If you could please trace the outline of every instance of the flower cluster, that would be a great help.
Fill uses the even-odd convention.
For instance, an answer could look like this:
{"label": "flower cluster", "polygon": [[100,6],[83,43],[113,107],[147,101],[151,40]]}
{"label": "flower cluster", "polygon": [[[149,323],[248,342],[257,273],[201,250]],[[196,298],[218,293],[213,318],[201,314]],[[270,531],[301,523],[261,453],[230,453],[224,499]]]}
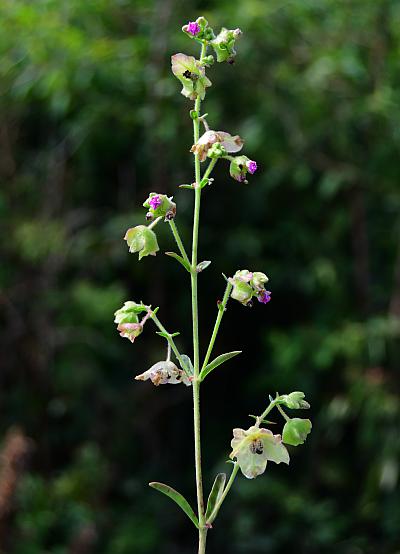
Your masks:
{"label": "flower cluster", "polygon": [[176,204],[172,200],[173,197],[169,197],[164,194],[156,193],[152,192],[143,204],[143,206],[149,209],[146,215],[146,219],[149,221],[153,221],[156,217],[163,217],[165,221],[168,221],[175,218],[176,214]]}
{"label": "flower cluster", "polygon": [[228,280],[232,287],[231,297],[246,306],[251,307],[252,305],[252,298],[256,297],[258,301],[264,304],[268,303],[271,299],[271,292],[265,289],[265,283],[267,283],[269,279],[263,272],[251,272],[247,270],[238,270],[233,277],[229,278]]}

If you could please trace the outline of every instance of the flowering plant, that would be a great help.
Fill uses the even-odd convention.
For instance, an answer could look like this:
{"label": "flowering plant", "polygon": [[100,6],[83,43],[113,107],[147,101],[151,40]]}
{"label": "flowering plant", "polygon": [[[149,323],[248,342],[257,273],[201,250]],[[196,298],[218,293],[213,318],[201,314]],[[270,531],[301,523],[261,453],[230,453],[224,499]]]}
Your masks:
{"label": "flowering plant", "polygon": [[[290,418],[283,409],[305,409],[310,408],[301,391],[269,398],[269,404],[260,416],[252,416],[256,422],[246,430],[239,428],[234,429],[229,458],[233,465],[228,482],[225,473],[219,473],[215,479],[206,504],[204,500],[201,455],[200,422],[200,385],[212,371],[242,351],[234,351],[222,354],[210,361],[217,335],[230,298],[250,308],[255,297],[262,305],[271,301],[271,292],[265,289],[269,278],[262,271],[237,270],[232,277],[227,278],[223,300],[218,303],[216,319],[204,360],[200,361],[198,322],[198,275],[210,265],[210,260],[198,262],[198,243],[201,196],[203,189],[214,182],[210,175],[219,159],[228,160],[230,176],[240,183],[247,183],[247,174],[253,175],[257,170],[257,163],[244,155],[231,156],[242,150],[245,141],[239,136],[223,131],[210,130],[205,114],[201,115],[201,103],[211,82],[206,75],[206,69],[214,63],[214,55],[207,55],[209,47],[214,50],[217,62],[233,63],[236,54],[235,44],[241,33],[240,29],[230,30],[223,28],[217,36],[204,17],[183,26],[182,30],[188,37],[201,45],[200,59],[181,53],[172,56],[172,72],[182,85],[181,93],[195,104],[189,113],[193,123],[194,140],[191,150],[194,156],[195,175],[193,184],[180,186],[194,191],[194,211],[191,258],[187,253],[175,222],[177,208],[171,197],[159,192],[152,192],[142,205],[148,210],[145,217],[149,225],[139,225],[127,230],[125,237],[130,253],[138,253],[139,260],[149,255],[156,255],[159,249],[155,228],[162,220],[169,225],[179,251],[165,253],[177,260],[190,275],[191,283],[193,348],[192,359],[180,351],[175,340],[178,333],[169,333],[157,316],[158,309],[147,304],[128,301],[114,313],[119,334],[133,342],[143,331],[145,323],[150,320],[157,326],[159,335],[167,341],[166,360],[161,360],[135,378],[149,381],[156,386],[167,384],[183,384],[192,389],[194,413],[194,437],[197,514],[183,496],[173,488],[160,482],[153,482],[149,485],[174,500],[192,521],[199,533],[199,554],[205,553],[207,534],[236,478],[239,469],[246,478],[253,479],[265,472],[268,461],[289,464],[289,453],[286,445],[295,446],[302,444],[311,430],[310,419]],[[275,434],[267,427],[271,424],[265,418],[275,407],[285,420],[282,434]],[[209,159],[207,167],[202,174],[201,165]],[[200,125],[204,125],[204,133],[200,136]]]}

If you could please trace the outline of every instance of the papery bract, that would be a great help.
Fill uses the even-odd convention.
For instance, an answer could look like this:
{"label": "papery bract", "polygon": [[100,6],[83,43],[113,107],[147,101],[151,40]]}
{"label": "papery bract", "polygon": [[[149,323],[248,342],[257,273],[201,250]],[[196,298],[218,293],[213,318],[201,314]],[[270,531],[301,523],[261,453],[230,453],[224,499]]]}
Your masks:
{"label": "papery bract", "polygon": [[201,162],[205,161],[209,150],[214,144],[219,143],[224,149],[226,153],[236,153],[242,149],[244,142],[242,138],[238,135],[233,136],[226,132],[222,131],[207,130],[192,147],[191,152],[198,155],[199,159]]}
{"label": "papery bract", "polygon": [[201,63],[192,56],[188,56],[179,52],[171,57],[172,69],[173,74],[177,77],[183,86],[181,93],[182,94],[192,100],[195,100],[199,96],[201,100],[205,98],[205,89],[213,84],[205,75],[205,68]]}
{"label": "papery bract", "polygon": [[183,370],[179,368],[171,361],[159,361],[142,374],[136,376],[135,379],[144,381],[150,379],[155,386],[166,384],[178,384],[183,383],[187,386],[191,386],[191,382]]}
{"label": "papery bract", "polygon": [[270,430],[253,426],[246,430],[238,428],[233,430],[233,438],[231,442],[232,451],[229,458],[233,459],[236,458],[242,472],[247,478],[252,479],[265,472],[268,460],[279,464],[281,462],[289,464],[289,455],[287,450],[282,443],[282,439],[280,435],[274,435]]}
{"label": "papery bract", "polygon": [[210,43],[214,50],[216,54],[218,62],[222,62],[226,61],[232,64],[236,55],[235,46],[235,41],[239,38],[242,33],[239,28],[233,30],[229,30],[225,28],[221,28],[220,33]]}
{"label": "papery bract", "polygon": [[284,405],[290,409],[306,409],[310,408],[310,404],[305,400],[305,394],[300,391],[296,391],[286,395],[280,395],[279,397],[280,403]]}

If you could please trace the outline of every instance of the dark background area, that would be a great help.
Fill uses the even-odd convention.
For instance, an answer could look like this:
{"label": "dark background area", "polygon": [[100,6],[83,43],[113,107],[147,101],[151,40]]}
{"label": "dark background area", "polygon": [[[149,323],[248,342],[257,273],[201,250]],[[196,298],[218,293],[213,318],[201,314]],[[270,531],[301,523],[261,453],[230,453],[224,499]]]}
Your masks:
{"label": "dark background area", "polygon": [[146,486],[151,479],[171,484],[195,504],[190,389],[135,382],[132,378],[165,355],[165,345],[149,325],[134,345],[118,337],[112,314],[128,298],[160,306],[159,316],[170,331],[181,331],[178,346],[190,355],[190,305],[188,276],[177,263],[162,254],[174,246],[167,225],[157,227],[161,252],[138,263],[122,239],[127,228],[144,222],[143,202],[151,190],[173,194],[178,206],[177,223],[188,247],[190,237],[193,194],[176,186],[192,181],[190,102],[179,94],[180,85],[169,70],[172,53],[198,54],[195,45],[179,28],[202,14],[218,32],[220,26],[243,29],[235,65],[217,64],[207,71],[213,83],[204,106],[211,127],[241,135],[246,141],[244,152],[260,166],[247,186],[231,180],[224,162],[218,163],[213,186],[204,190],[199,258],[214,262],[200,277],[200,329],[203,355],[225,285],[221,273],[231,275],[238,269],[262,270],[270,277],[271,303],[247,309],[231,301],[214,354],[242,348],[243,354],[214,371],[202,389],[203,452],[206,494],[216,473],[225,469],[233,427],[249,427],[248,413],[261,413],[270,394],[303,390],[311,404],[312,434],[303,447],[291,450],[291,466],[269,464],[266,473],[253,482],[240,476],[209,536],[209,553],[394,554],[400,552],[399,431],[400,294],[399,183],[400,112],[400,3],[394,0],[253,0],[233,1],[121,0],[2,0],[0,7],[0,203],[1,263],[0,267],[1,383],[0,551],[4,554],[188,554],[195,551],[196,534],[189,520],[168,499]]}

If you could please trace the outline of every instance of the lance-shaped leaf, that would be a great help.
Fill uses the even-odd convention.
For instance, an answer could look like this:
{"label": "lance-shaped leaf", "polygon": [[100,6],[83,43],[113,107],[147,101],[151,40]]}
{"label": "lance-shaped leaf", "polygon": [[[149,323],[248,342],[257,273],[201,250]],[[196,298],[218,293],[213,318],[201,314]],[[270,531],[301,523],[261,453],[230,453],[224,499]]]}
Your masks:
{"label": "lance-shaped leaf", "polygon": [[199,527],[199,523],[197,517],[194,512],[187,500],[177,491],[171,487],[162,483],[158,482],[150,482],[149,486],[159,491],[172,499],[186,514],[191,520],[198,529]]}
{"label": "lance-shaped leaf", "polygon": [[216,505],[219,501],[223,493],[226,481],[226,473],[218,473],[215,479],[208,499],[205,517],[207,521],[212,514]]}
{"label": "lance-shaped leaf", "polygon": [[211,82],[205,75],[205,68],[192,56],[188,56],[179,52],[171,57],[172,69],[173,74],[177,77],[183,86],[180,93],[192,100],[194,100],[199,96],[202,101],[205,96],[205,88],[211,86]]}
{"label": "lance-shaped leaf", "polygon": [[233,351],[231,352],[222,354],[216,358],[202,369],[199,376],[201,382],[211,371],[212,371],[217,367],[226,361],[241,353],[243,351]]}
{"label": "lance-shaped leaf", "polygon": [[191,271],[190,264],[181,256],[174,252],[165,252],[165,254],[175,259],[190,273]]}

